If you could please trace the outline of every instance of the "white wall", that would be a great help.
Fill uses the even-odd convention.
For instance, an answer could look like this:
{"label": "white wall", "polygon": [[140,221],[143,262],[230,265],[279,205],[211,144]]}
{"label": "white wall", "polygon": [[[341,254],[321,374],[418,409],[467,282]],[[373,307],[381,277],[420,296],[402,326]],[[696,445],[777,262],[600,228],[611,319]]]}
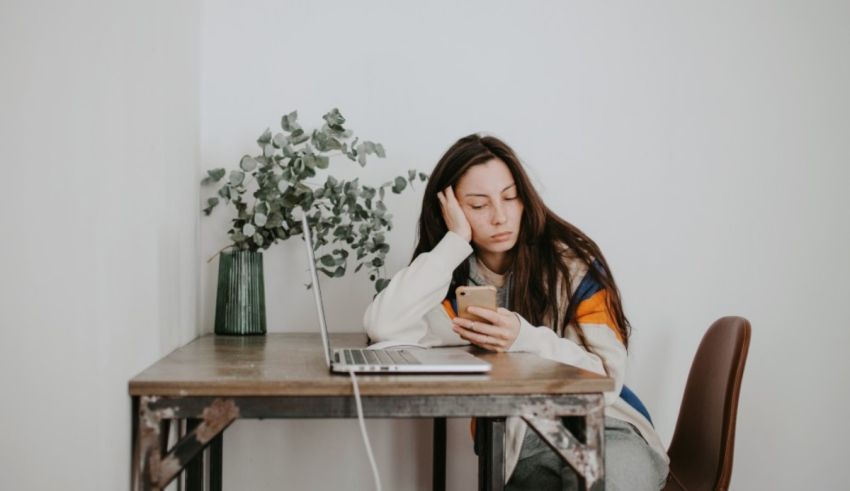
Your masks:
{"label": "white wall", "polygon": [[[161,356],[212,327],[216,264],[205,260],[226,244],[227,214],[200,219],[198,183],[202,169],[235,165],[259,133],[294,108],[314,125],[329,107],[339,106],[359,134],[385,143],[390,157],[369,164],[362,179],[378,183],[413,166],[427,171],[455,138],[480,129],[502,136],[520,152],[551,207],[595,237],[615,270],[634,327],[630,383],[647,403],[665,440],[671,436],[689,362],[705,327],[720,315],[739,314],[751,318],[755,331],[740,405],[734,489],[841,489],[850,370],[842,349],[849,344],[845,279],[850,273],[846,162],[850,156],[850,30],[850,7],[845,2],[602,5],[598,3],[390,2],[87,2],[0,3],[0,151],[5,187],[1,194],[0,371],[0,489],[123,489],[129,472],[129,378]],[[239,421],[225,434],[225,486],[229,489],[371,489],[371,480],[354,421]],[[426,422],[380,420],[368,423],[386,490],[430,486],[430,425]],[[265,256],[270,331],[296,331],[316,329],[299,242],[281,244]],[[358,331],[360,314],[371,297],[364,276],[324,282],[331,326],[336,331]],[[406,194],[391,201],[396,218],[388,271],[407,264],[421,195]],[[464,420],[450,422],[450,489],[472,489],[476,471]],[[358,170],[343,160],[337,173]]]}
{"label": "white wall", "polygon": [[[847,431],[842,422],[850,404],[844,348],[849,345],[845,278],[850,275],[847,184],[850,149],[850,57],[850,9],[846,2],[739,2],[722,4],[558,2],[241,2],[206,0],[203,4],[201,84],[202,167],[234,166],[266,126],[276,127],[282,114],[297,108],[308,123],[316,124],[325,110],[338,105],[359,133],[387,146],[388,161],[366,167],[364,179],[376,183],[411,166],[428,171],[446,147],[459,137],[480,129],[506,138],[525,160],[551,207],[595,237],[612,264],[634,326],[630,382],[648,405],[665,440],[671,437],[689,363],[708,323],[725,314],[744,315],[753,321],[754,333],[740,406],[734,485],[736,489],[837,489]],[[225,438],[225,484],[259,490],[304,487],[370,489],[370,478],[354,421],[330,422],[238,422]],[[373,421],[369,425],[385,485],[390,489],[428,488],[430,457],[427,423]],[[303,250],[294,240],[265,255],[270,331],[314,330],[315,314],[306,291]],[[364,277],[325,282],[332,331],[359,330],[359,316],[371,298]],[[391,272],[408,262],[420,195],[394,199],[396,221],[388,267]],[[474,487],[474,464],[464,421],[451,425],[450,489]],[[204,260],[225,244],[226,214],[201,221]],[[202,266],[202,322],[207,329],[212,324],[216,262]]]}
{"label": "white wall", "polygon": [[199,253],[198,65],[200,2],[61,2],[2,2],[0,6],[0,151],[4,191],[0,192],[0,255],[4,267],[0,284],[0,389],[0,490],[115,490],[128,488],[130,459],[130,403],[126,381],[155,360],[195,337],[198,331]]}

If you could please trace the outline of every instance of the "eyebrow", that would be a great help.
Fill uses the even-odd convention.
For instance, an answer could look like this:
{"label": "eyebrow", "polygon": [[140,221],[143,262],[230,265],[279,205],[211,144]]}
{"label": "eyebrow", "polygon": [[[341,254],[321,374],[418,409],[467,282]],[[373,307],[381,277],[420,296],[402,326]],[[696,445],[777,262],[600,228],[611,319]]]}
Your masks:
{"label": "eyebrow", "polygon": [[[469,196],[476,197],[488,197],[488,195],[484,194],[471,193],[467,193],[466,192],[465,197],[471,197]],[[512,184],[506,187],[499,192],[501,193],[517,185],[513,182]]]}

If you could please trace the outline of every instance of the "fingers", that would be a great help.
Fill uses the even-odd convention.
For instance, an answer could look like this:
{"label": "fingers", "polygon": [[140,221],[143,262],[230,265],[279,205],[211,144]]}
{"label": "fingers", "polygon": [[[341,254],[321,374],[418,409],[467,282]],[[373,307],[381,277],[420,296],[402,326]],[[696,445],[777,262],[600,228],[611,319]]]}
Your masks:
{"label": "fingers", "polygon": [[444,191],[444,196],[448,203],[454,205],[460,206],[458,202],[452,186],[448,186]]}
{"label": "fingers", "polygon": [[452,321],[457,326],[474,333],[487,336],[501,340],[506,340],[511,337],[505,328],[497,325],[493,325],[483,322],[470,320],[457,317]]}
{"label": "fingers", "polygon": [[469,312],[488,321],[493,324],[498,324],[502,319],[502,314],[496,311],[475,306],[469,306],[467,309]]}
{"label": "fingers", "polygon": [[[453,330],[462,338],[476,345],[488,350],[500,352],[506,351],[508,345],[507,341],[496,337],[467,329],[456,324],[453,326]],[[479,329],[478,324],[475,329]]]}

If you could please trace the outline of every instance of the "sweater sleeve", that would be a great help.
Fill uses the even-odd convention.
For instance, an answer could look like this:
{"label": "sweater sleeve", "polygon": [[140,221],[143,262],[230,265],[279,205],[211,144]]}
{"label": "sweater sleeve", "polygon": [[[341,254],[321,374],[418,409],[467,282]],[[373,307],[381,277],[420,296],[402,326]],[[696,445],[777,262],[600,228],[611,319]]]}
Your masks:
{"label": "sweater sleeve", "polygon": [[451,319],[442,304],[451,282],[453,272],[473,251],[469,243],[453,232],[448,232],[431,252],[421,254],[408,266],[395,274],[386,288],[376,296],[365,312],[363,322],[366,331],[372,341],[410,341],[431,347],[436,346],[469,344],[453,331]]}
{"label": "sweater sleeve", "polygon": [[534,353],[542,357],[608,376],[614,379],[615,387],[613,391],[604,393],[606,406],[612,404],[618,399],[624,382],[627,362],[627,352],[608,308],[607,291],[598,286],[588,285],[596,282],[587,274],[577,289],[572,301],[578,301],[576,312],[576,321],[583,334],[591,351],[586,350],[581,344],[571,339],[559,336],[548,326],[534,326],[520,316],[520,333],[509,351],[522,351]]}

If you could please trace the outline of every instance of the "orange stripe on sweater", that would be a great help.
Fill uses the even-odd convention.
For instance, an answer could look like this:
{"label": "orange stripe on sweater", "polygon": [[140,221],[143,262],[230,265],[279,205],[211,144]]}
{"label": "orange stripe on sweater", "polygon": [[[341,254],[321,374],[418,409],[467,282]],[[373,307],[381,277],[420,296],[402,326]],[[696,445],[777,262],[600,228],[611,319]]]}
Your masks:
{"label": "orange stripe on sweater", "polygon": [[605,324],[612,330],[619,341],[623,341],[622,336],[611,315],[608,306],[608,296],[607,291],[603,289],[583,301],[578,305],[576,313],[576,319],[579,324]]}
{"label": "orange stripe on sweater", "polygon": [[446,299],[441,303],[444,308],[450,319],[454,319],[456,316],[450,300]]}

